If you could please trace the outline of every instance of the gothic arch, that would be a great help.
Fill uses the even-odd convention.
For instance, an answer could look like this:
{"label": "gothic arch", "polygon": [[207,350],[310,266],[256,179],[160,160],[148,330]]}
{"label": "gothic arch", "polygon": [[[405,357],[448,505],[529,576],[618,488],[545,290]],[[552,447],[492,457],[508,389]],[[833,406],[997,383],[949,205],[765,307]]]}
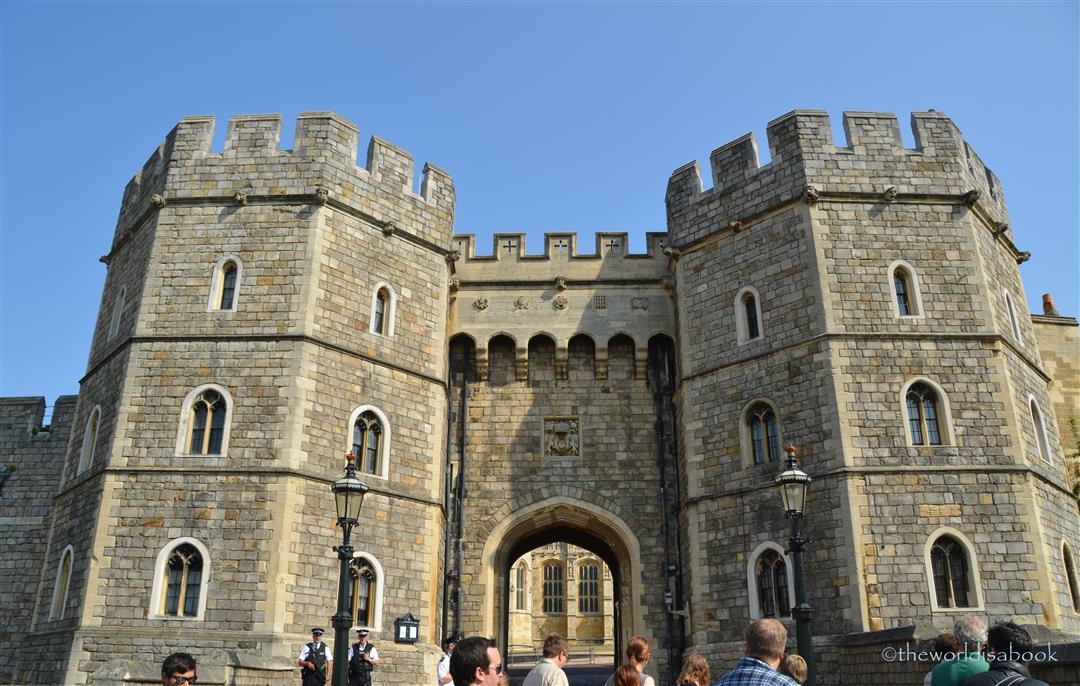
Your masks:
{"label": "gothic arch", "polygon": [[622,645],[634,633],[646,633],[641,595],[644,579],[639,542],[630,526],[617,514],[594,504],[563,496],[555,496],[515,510],[496,524],[488,534],[481,557],[482,567],[481,578],[485,594],[483,606],[489,609],[482,619],[482,634],[505,638],[508,595],[508,573],[512,562],[523,553],[549,542],[566,541],[590,551],[607,564],[612,574],[612,587],[616,594],[616,646]]}

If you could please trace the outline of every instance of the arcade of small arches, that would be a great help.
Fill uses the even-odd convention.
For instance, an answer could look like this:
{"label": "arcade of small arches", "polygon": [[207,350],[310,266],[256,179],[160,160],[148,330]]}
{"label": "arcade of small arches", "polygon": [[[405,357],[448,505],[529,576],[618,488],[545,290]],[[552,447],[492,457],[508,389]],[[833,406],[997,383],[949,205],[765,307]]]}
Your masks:
{"label": "arcade of small arches", "polygon": [[633,337],[626,333],[616,333],[600,345],[591,334],[578,333],[562,341],[545,332],[535,333],[523,347],[515,337],[507,333],[499,332],[492,335],[481,345],[469,333],[458,333],[450,339],[451,359],[475,370],[475,380],[495,386],[524,381],[532,383],[561,380],[644,380],[647,374],[650,348],[659,345],[674,350],[673,338],[664,333],[658,333],[649,338],[646,347],[639,346]]}

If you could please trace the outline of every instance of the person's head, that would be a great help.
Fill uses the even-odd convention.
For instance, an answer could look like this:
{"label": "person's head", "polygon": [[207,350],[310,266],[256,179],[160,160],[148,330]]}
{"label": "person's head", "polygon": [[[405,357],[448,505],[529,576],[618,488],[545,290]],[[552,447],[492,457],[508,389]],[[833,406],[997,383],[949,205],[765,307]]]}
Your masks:
{"label": "person's head", "polygon": [[934,640],[934,651],[939,655],[939,659],[943,659],[941,656],[952,653],[957,653],[959,648],[955,634],[952,632],[943,632]]}
{"label": "person's head", "polygon": [[800,685],[806,680],[808,672],[807,664],[805,660],[802,656],[795,654],[785,656],[779,666],[778,671],[790,677]]}
{"label": "person's head", "polygon": [[640,672],[634,667],[628,664],[625,664],[618,667],[613,677],[613,686],[639,686],[640,680]]}
{"label": "person's head", "polygon": [[316,643],[320,642],[325,630],[321,628],[313,628],[311,634],[312,632],[312,640]]}
{"label": "person's head", "polygon": [[782,623],[773,619],[760,619],[751,623],[745,633],[745,655],[769,664],[775,669],[784,656],[787,638],[787,632]]}
{"label": "person's head", "polygon": [[954,625],[954,632],[958,645],[959,652],[978,652],[986,641],[987,631],[985,623],[980,619],[971,615],[967,615],[958,619]]}
{"label": "person's head", "polygon": [[708,663],[701,655],[695,653],[688,656],[685,660],[676,682],[679,685],[689,682],[700,686],[709,686],[710,680],[710,671]]}
{"label": "person's head", "polygon": [[452,654],[457,643],[460,638],[456,635],[452,634],[447,636],[444,640],[442,645],[445,652],[449,654]]}
{"label": "person's head", "polygon": [[552,633],[546,637],[543,646],[543,657],[552,660],[561,668],[569,659],[569,647],[567,641],[558,634]]}
{"label": "person's head", "polygon": [[644,636],[638,635],[634,635],[628,642],[625,652],[628,663],[632,666],[637,667],[639,671],[650,658],[651,655],[648,641]]}
{"label": "person's head", "polygon": [[999,659],[1006,659],[1010,656],[1033,651],[1033,642],[1029,632],[1019,625],[1011,621],[998,621],[987,631],[987,645],[991,654],[1003,656]]}
{"label": "person's head", "polygon": [[451,656],[449,669],[455,686],[497,686],[502,669],[501,657],[495,640],[484,637],[475,636],[466,638],[458,642]]}
{"label": "person's head", "polygon": [[175,652],[166,657],[162,665],[162,686],[182,686],[186,684],[195,684],[197,679],[196,666],[196,660],[191,654],[184,652]]}

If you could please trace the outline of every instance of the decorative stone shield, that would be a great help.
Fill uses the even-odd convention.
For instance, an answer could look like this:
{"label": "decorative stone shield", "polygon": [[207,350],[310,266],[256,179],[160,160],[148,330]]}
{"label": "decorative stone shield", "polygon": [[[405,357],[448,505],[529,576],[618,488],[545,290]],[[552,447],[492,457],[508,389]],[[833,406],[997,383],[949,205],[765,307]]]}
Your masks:
{"label": "decorative stone shield", "polygon": [[543,421],[543,451],[544,457],[580,457],[581,453],[580,446],[580,421],[578,417],[545,417]]}

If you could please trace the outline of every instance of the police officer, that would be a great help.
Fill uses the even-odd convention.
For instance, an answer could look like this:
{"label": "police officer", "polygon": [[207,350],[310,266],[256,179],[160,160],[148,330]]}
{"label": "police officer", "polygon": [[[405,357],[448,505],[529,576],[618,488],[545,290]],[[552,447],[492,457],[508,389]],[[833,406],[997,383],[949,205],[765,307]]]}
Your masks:
{"label": "police officer", "polygon": [[374,645],[368,642],[369,631],[364,629],[358,629],[358,642],[350,646],[348,653],[348,668],[349,686],[371,686],[371,671],[381,663],[378,653]]}
{"label": "police officer", "polygon": [[323,686],[327,682],[332,665],[332,655],[328,646],[320,640],[325,631],[321,628],[312,628],[312,641],[304,646],[299,656],[298,664],[301,666],[302,686]]}

